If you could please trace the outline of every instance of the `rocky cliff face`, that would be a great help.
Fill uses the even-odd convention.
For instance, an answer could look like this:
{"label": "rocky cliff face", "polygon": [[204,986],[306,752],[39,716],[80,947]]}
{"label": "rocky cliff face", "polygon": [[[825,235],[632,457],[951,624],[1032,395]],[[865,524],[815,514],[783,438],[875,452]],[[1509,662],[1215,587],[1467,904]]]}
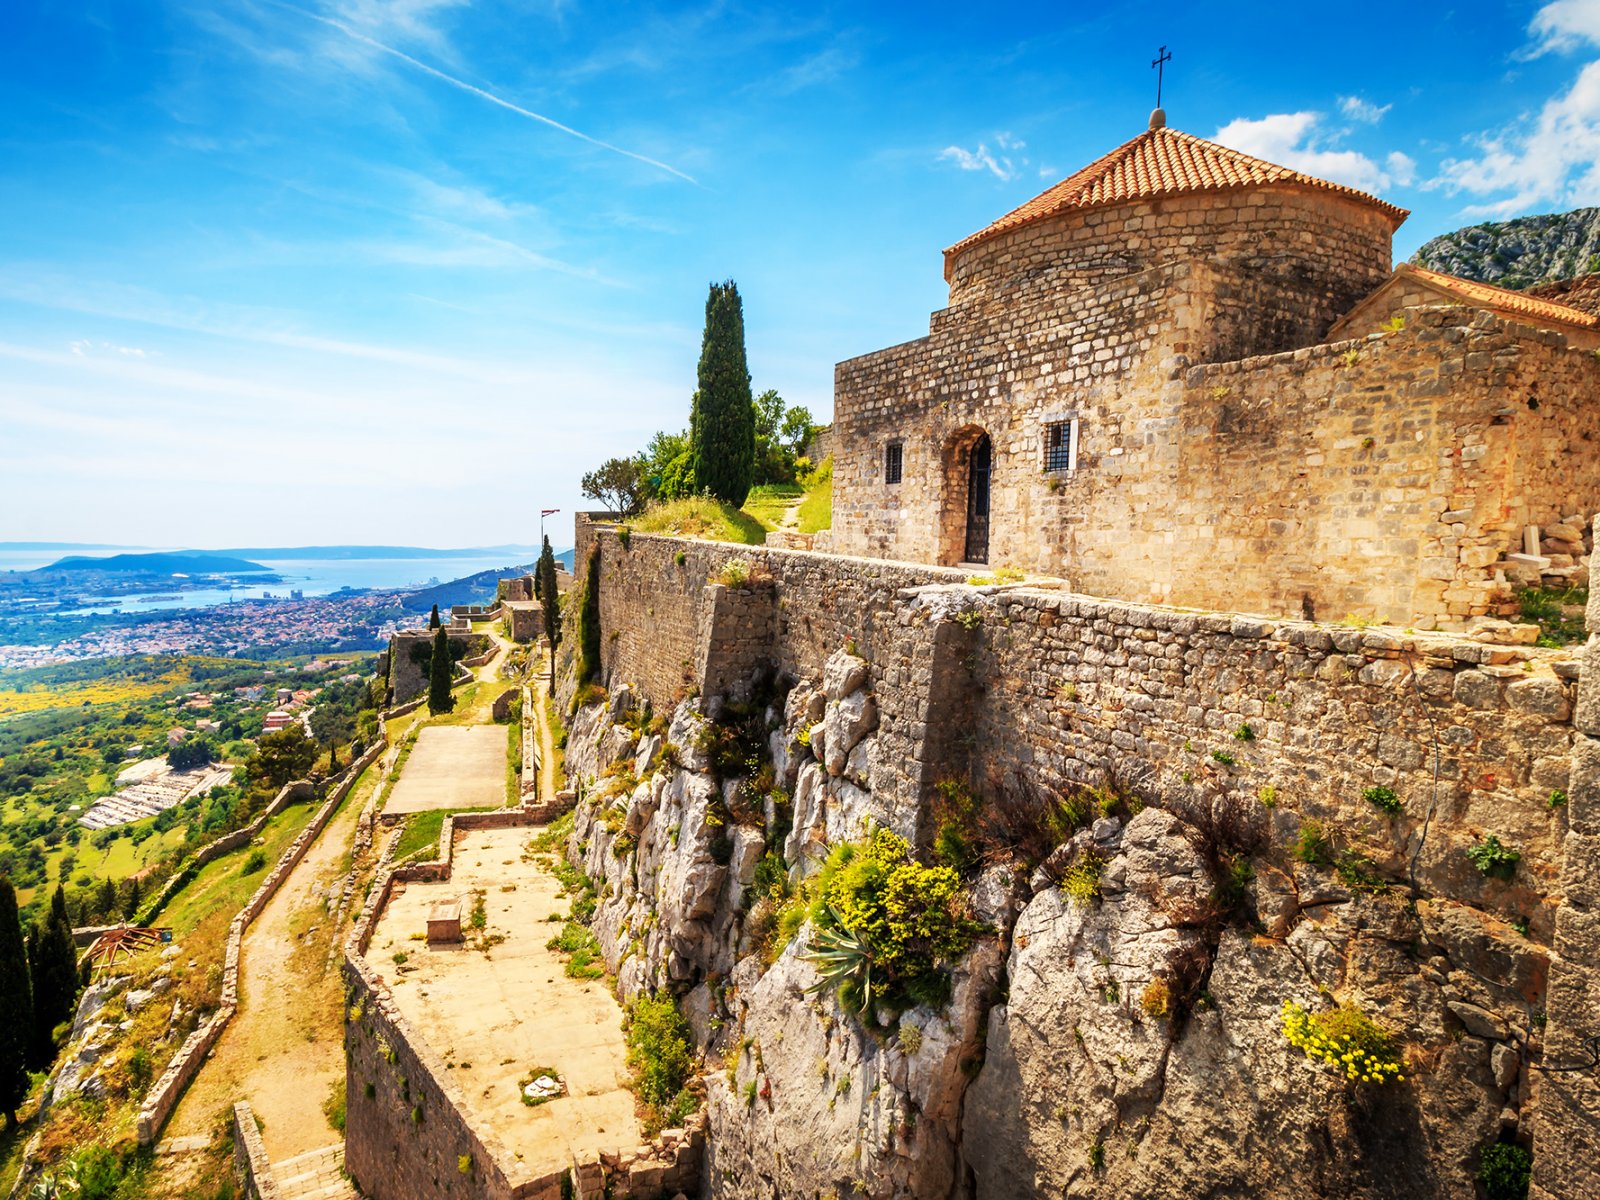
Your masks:
{"label": "rocky cliff face", "polygon": [[1600,272],[1600,208],[1585,208],[1566,213],[1529,216],[1508,221],[1472,225],[1435,238],[1424,244],[1411,259],[1414,264],[1469,279],[1520,290],[1553,281]]}
{"label": "rocky cliff face", "polygon": [[[964,863],[962,905],[980,930],[949,970],[948,1002],[853,1014],[818,977],[815,925],[780,919],[783,893],[806,887],[832,849],[886,826],[929,848],[939,816],[878,803],[872,788],[880,743],[868,664],[841,650],[818,677],[742,707],[687,698],[670,714],[650,714],[628,686],[576,712],[568,745],[568,772],[584,786],[568,853],[599,888],[593,926],[624,998],[661,989],[678,996],[706,1058],[710,1196],[775,1200],[819,1196],[994,1198],[1028,1196],[1452,1197],[1473,1195],[1479,1150],[1527,1119],[1530,1097],[1520,1049],[1537,1040],[1547,956],[1499,917],[1448,899],[1413,900],[1369,863],[1294,851],[1303,823],[1270,803],[1213,795],[1201,800],[1099,791],[1041,855],[991,853]],[[1315,1014],[1333,1010],[1336,998],[1389,1031],[1407,1079],[1397,1084],[1358,1083],[1293,1046],[1283,1032],[1286,1001]]]}

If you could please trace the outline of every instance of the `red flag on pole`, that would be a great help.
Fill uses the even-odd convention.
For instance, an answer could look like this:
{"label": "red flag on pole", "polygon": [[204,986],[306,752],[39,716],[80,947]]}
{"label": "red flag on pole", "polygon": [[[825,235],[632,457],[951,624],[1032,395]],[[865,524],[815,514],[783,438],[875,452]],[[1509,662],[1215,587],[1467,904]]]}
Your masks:
{"label": "red flag on pole", "polygon": [[551,508],[553,509],[541,510],[541,518],[561,512],[558,508]]}

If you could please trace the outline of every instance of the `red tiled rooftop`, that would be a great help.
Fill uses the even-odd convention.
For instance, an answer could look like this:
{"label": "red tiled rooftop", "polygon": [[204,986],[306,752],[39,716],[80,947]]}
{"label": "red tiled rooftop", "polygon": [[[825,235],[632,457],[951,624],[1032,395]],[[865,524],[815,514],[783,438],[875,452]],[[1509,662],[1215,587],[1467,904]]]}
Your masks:
{"label": "red tiled rooftop", "polygon": [[1458,296],[1472,306],[1498,309],[1517,313],[1540,322],[1555,322],[1587,328],[1600,327],[1600,317],[1552,300],[1545,299],[1409,264],[1401,264],[1396,270],[1396,277],[1410,275],[1425,283]]}
{"label": "red tiled rooftop", "polygon": [[1086,210],[1156,198],[1284,184],[1334,193],[1367,204],[1383,213],[1397,229],[1409,212],[1349,186],[1328,182],[1163,126],[1149,129],[944,252],[947,260],[965,249],[1016,228],[1072,210]]}

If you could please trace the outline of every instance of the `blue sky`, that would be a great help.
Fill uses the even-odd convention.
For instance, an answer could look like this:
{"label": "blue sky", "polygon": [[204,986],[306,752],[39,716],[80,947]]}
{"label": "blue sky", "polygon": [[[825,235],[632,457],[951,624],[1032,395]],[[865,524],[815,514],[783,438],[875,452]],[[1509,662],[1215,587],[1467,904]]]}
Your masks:
{"label": "blue sky", "polygon": [[1474,220],[1600,203],[1600,0],[1338,10],[1297,4],[674,6],[445,0],[9,0],[0,24],[0,537],[195,545],[378,541],[457,546],[533,539],[539,507],[578,508],[581,471],[687,420],[707,282],[732,276],[743,291],[753,382],[827,417],[835,361],[920,335],[944,297],[940,250],[1142,130],[1152,103],[1156,45],[1171,46],[1165,103],[1172,126],[1375,192],[1414,210],[1395,243],[1401,259],[1432,235]]}

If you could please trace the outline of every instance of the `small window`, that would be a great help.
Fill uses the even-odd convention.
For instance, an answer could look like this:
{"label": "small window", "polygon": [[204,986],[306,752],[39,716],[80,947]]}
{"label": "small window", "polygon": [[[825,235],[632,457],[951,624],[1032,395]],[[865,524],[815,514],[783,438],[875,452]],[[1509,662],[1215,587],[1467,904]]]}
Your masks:
{"label": "small window", "polygon": [[1076,416],[1066,420],[1050,422],[1045,427],[1044,471],[1049,472],[1068,471],[1075,470],[1077,464],[1079,433],[1079,423]]}
{"label": "small window", "polygon": [[892,441],[885,446],[884,469],[884,477],[886,484],[897,484],[901,482],[903,475],[903,443],[899,441]]}

